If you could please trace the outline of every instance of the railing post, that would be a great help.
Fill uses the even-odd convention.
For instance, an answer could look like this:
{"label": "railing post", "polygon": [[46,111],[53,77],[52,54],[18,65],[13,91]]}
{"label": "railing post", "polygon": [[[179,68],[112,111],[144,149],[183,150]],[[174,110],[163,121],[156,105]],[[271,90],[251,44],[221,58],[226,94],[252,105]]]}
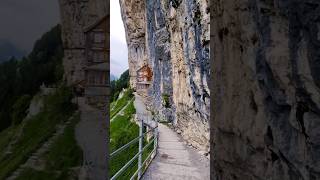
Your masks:
{"label": "railing post", "polygon": [[158,139],[158,124],[156,121],[155,126],[156,128],[154,130],[154,157],[157,153]]}
{"label": "railing post", "polygon": [[140,119],[140,125],[139,132],[139,136],[141,136],[141,138],[139,140],[139,154],[140,152],[138,159],[138,179],[142,178],[141,177],[142,163],[142,157],[143,141],[143,119]]}

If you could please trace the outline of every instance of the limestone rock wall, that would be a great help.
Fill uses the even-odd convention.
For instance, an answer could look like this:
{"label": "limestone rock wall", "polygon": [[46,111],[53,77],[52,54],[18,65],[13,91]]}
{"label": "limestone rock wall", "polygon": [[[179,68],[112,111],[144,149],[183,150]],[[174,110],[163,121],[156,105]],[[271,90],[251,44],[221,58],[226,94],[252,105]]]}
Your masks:
{"label": "limestone rock wall", "polygon": [[104,0],[59,0],[60,10],[61,23],[62,27],[62,38],[64,49],[64,58],[63,63],[65,72],[64,76],[67,81],[69,85],[76,83],[84,79],[84,73],[83,68],[85,61],[85,41],[84,32],[85,28],[86,28],[102,18],[102,17],[106,16],[109,3]]}
{"label": "limestone rock wall", "polygon": [[[78,83],[80,81],[85,79],[84,69],[85,61],[85,40],[84,33],[85,29],[95,23],[102,18],[109,15],[109,0],[59,0],[60,8],[62,31],[62,37],[64,49],[64,57],[63,61],[64,69],[64,76],[68,84],[71,85]],[[108,178],[108,173],[107,154],[109,154],[108,147],[107,149],[109,138],[109,121],[106,121],[108,106],[102,112],[101,109],[97,109],[93,106],[89,106],[84,98],[77,98],[77,102],[81,113],[80,120],[75,129],[75,133],[77,142],[83,151],[83,164],[80,170],[79,179],[104,180]]]}
{"label": "limestone rock wall", "polygon": [[212,16],[211,20],[213,31],[212,41],[213,45],[212,51],[213,55],[212,62],[213,71],[211,75],[213,79],[212,92],[213,102],[211,124],[212,130],[212,141],[211,162],[213,179],[220,180],[251,179],[315,180],[320,178],[320,60],[320,2],[316,0],[276,0],[272,1],[258,0],[212,0]]}
{"label": "limestone rock wall", "polygon": [[[126,32],[129,55],[129,66],[131,78],[131,85],[135,88],[135,74],[137,70],[142,64],[147,63],[151,66],[153,73],[153,83],[149,90],[149,97],[145,100],[158,119],[163,120],[168,120],[174,123],[178,130],[186,140],[194,146],[206,151],[209,151],[209,126],[208,126],[210,102],[210,93],[208,85],[208,80],[210,75],[209,68],[209,30],[210,14],[207,0],[150,0],[146,1],[140,0],[120,0],[124,24]],[[165,108],[164,104],[165,97],[168,97],[170,106]]]}
{"label": "limestone rock wall", "polygon": [[134,88],[136,87],[135,80],[136,82],[136,72],[139,68],[143,66],[143,64],[146,59],[146,51],[145,34],[146,30],[145,15],[145,1],[139,0],[119,0],[121,8],[121,12],[126,32],[126,37],[128,48],[128,61],[129,65],[130,83],[131,87]]}

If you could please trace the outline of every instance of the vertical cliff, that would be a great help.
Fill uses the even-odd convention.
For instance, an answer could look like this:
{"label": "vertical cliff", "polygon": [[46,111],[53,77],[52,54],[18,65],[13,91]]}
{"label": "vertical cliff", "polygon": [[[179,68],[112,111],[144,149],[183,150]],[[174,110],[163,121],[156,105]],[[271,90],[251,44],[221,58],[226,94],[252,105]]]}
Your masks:
{"label": "vertical cliff", "polygon": [[299,1],[295,0],[277,0],[273,1],[257,0],[214,0],[212,4],[213,49],[213,74],[211,75],[213,79],[212,91],[213,103],[211,124],[212,128],[212,149],[211,154],[212,176],[218,180],[253,179],[320,180],[320,62],[320,2],[316,0]]}
{"label": "vertical cliff", "polygon": [[90,26],[103,17],[106,16],[107,10],[109,3],[103,0],[59,0],[60,8],[60,13],[62,29],[62,38],[64,50],[64,58],[63,63],[65,72],[64,76],[67,81],[69,85],[77,83],[85,79],[84,76],[85,76],[83,68],[85,64],[85,37],[84,32],[86,28]]}
{"label": "vertical cliff", "polygon": [[135,88],[135,81],[136,72],[145,62],[152,68],[153,74],[153,81],[148,93],[150,98],[146,98],[146,102],[159,120],[167,120],[172,121],[185,139],[194,146],[207,151],[209,147],[209,132],[208,119],[209,121],[210,94],[208,86],[209,72],[209,24],[210,20],[209,15],[208,0],[150,0],[146,1],[140,0],[120,0],[121,9],[126,33],[129,55],[129,67],[131,78],[131,85]]}
{"label": "vertical cliff", "polygon": [[[59,0],[60,8],[62,31],[62,38],[64,50],[64,57],[63,61],[64,69],[64,77],[68,85],[76,85],[83,82],[85,79],[86,58],[85,45],[85,30],[89,27],[95,24],[105,16],[109,22],[109,0]],[[80,122],[76,125],[75,130],[76,138],[77,142],[83,151],[83,162],[79,176],[80,179],[85,179],[104,180],[108,178],[107,155],[108,154],[107,143],[109,141],[108,132],[109,122],[106,121],[108,111],[104,111],[109,107],[104,107],[103,110],[98,109],[94,106],[88,105],[87,99],[81,97],[77,99],[78,107],[81,113]],[[92,94],[101,94],[101,92],[96,89],[91,89],[90,91],[97,90]],[[109,67],[101,66],[105,71]],[[108,30],[109,28],[108,21],[106,24]],[[110,57],[106,57],[108,62]]]}

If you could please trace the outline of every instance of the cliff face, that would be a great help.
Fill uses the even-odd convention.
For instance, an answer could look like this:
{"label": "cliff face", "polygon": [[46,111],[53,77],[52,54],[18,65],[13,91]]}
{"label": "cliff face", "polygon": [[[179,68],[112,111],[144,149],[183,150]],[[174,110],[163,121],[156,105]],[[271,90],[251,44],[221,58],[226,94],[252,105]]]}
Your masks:
{"label": "cliff face", "polygon": [[[85,44],[85,29],[94,24],[99,20],[106,16],[109,21],[109,1],[103,0],[59,0],[60,8],[62,31],[62,36],[64,51],[64,57],[63,61],[64,69],[64,76],[67,81],[68,85],[74,85],[85,79],[85,75],[84,68],[86,63]],[[80,121],[75,128],[75,134],[77,142],[83,151],[83,165],[80,170],[79,177],[81,179],[87,179],[104,180],[108,178],[108,170],[106,154],[109,154],[107,146],[108,146],[109,137],[108,136],[109,122],[104,118],[108,116],[107,106],[103,111],[93,106],[88,105],[86,99],[81,97],[77,99],[78,106],[81,113]]]}
{"label": "cliff face", "polygon": [[102,17],[106,16],[109,3],[103,0],[59,0],[60,7],[60,11],[62,30],[62,38],[64,50],[64,58],[63,62],[65,74],[65,78],[69,85],[76,83],[84,79],[84,73],[83,69],[85,62],[85,43],[84,30],[91,25],[102,18]]}
{"label": "cliff face", "polygon": [[320,56],[319,52],[320,44],[320,3],[316,0],[299,1],[295,0],[258,1],[248,0],[214,0],[212,4],[213,51],[213,71],[212,75],[213,81],[212,89],[213,103],[211,125],[213,129],[212,137],[211,165],[213,165],[212,173],[215,179],[223,180],[236,179],[297,179],[311,180],[320,179],[320,62]]}
{"label": "cliff face", "polygon": [[[158,119],[172,121],[181,132],[182,136],[194,146],[208,151],[209,145],[209,128],[208,124],[210,101],[210,94],[208,86],[209,72],[209,12],[207,0],[150,0],[146,1],[136,0],[128,1],[124,0],[120,0],[124,24],[126,32],[129,55],[129,67],[131,78],[131,85],[135,88],[136,78],[136,72],[145,62],[152,68],[153,74],[153,81],[148,93],[150,98],[147,98],[146,101]],[[170,106],[165,106],[163,101],[168,101]]]}

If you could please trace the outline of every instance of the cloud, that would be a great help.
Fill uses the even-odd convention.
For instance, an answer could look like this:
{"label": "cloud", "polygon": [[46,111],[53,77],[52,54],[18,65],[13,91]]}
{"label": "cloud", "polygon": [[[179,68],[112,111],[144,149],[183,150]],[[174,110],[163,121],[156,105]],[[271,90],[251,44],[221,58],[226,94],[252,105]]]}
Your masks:
{"label": "cloud", "polygon": [[120,76],[124,71],[128,69],[128,53],[125,35],[124,25],[123,24],[121,14],[119,2],[119,0],[111,0],[110,3],[110,34],[110,58],[111,56],[110,69],[111,73]]}
{"label": "cloud", "polygon": [[126,70],[128,69],[128,56],[127,45],[119,40],[111,36],[110,43],[110,65],[110,69],[111,73],[116,75],[118,76]]}
{"label": "cloud", "polygon": [[0,39],[5,39],[11,42],[19,48],[25,51],[30,52],[33,47],[35,41],[40,38],[42,34],[43,34],[47,31],[52,27],[59,23],[60,19],[59,15],[59,11],[58,0],[30,0],[26,1],[16,0],[0,0],[0,20],[1,24]]}

